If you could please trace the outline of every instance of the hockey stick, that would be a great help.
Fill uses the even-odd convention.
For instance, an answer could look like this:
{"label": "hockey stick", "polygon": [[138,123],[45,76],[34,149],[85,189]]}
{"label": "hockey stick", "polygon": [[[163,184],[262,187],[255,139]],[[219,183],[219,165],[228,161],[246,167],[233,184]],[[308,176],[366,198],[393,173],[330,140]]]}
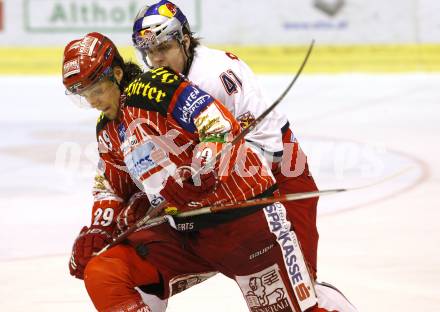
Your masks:
{"label": "hockey stick", "polygon": [[277,197],[267,197],[229,203],[209,206],[181,213],[175,216],[180,217],[187,217],[211,213],[213,213],[231,210],[253,206],[269,204],[280,202],[293,201],[318,197],[326,195],[331,195],[339,193],[364,189],[379,185],[402,175],[413,168],[409,166],[378,181],[356,187],[348,188],[344,188],[330,189],[318,191],[307,192],[287,194],[281,195]]}
{"label": "hockey stick", "polygon": [[[213,157],[191,176],[193,178],[199,176],[205,168],[209,168],[215,164],[217,160],[221,159],[221,157],[227,153],[251,131],[269,114],[273,111],[273,110],[285,97],[302,72],[306,64],[314,46],[314,40],[312,40],[304,59],[299,69],[294,77],[283,93],[258,117],[250,123],[250,125],[238,134],[232,141],[228,143]],[[97,253],[97,256],[110,248],[120,243],[150,220],[159,215],[168,204],[166,200],[157,206],[151,209],[143,218],[139,220],[131,227],[114,239],[114,241],[105,246],[102,250]]]}
{"label": "hockey stick", "polygon": [[134,231],[143,230],[168,222],[171,216],[179,218],[196,216],[221,212],[255,206],[268,204],[272,204],[276,202],[280,202],[293,201],[318,197],[344,192],[351,189],[330,189],[326,190],[309,192],[286,194],[276,197],[268,197],[241,201],[209,206],[180,213],[173,215],[164,215],[150,219],[146,223]]}
{"label": "hockey stick", "polygon": [[[214,213],[260,205],[271,204],[278,202],[294,201],[299,200],[312,198],[352,191],[360,190],[370,188],[384,183],[402,175],[412,169],[413,167],[409,166],[395,173],[385,177],[377,181],[359,186],[350,188],[344,188],[330,189],[318,191],[307,192],[286,194],[276,197],[268,197],[248,200],[228,203],[224,204],[214,205],[180,213],[174,216],[178,218],[195,216]],[[152,219],[143,226],[142,229],[148,228],[167,222],[169,216],[161,216],[156,218]]]}
{"label": "hockey stick", "polygon": [[[314,46],[315,41],[313,39],[309,47],[304,59],[300,67],[295,76],[283,93],[279,96],[277,100],[274,101],[272,105],[267,108],[262,114],[250,123],[248,127],[247,127],[229,143],[232,145],[234,145],[242,139],[260,123],[267,115],[271,113],[276,106],[282,101],[298,78],[302,72],[306,64]],[[220,151],[216,156],[222,152]]]}

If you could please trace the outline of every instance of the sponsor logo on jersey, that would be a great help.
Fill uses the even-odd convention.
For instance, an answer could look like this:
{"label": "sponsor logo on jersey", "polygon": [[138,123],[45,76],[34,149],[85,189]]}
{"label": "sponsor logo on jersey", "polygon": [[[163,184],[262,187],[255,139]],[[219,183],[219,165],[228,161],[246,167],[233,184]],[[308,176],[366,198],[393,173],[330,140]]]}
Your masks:
{"label": "sponsor logo on jersey", "polygon": [[129,137],[128,141],[130,146],[134,146],[137,145],[138,141],[135,135],[133,135]]}
{"label": "sponsor logo on jersey", "polygon": [[175,107],[173,114],[176,119],[184,123],[184,128],[193,133],[196,129],[193,123],[193,118],[199,114],[203,109],[213,101],[212,97],[208,94],[201,90],[193,86],[189,85],[184,89],[180,95]]}
{"label": "sponsor logo on jersey", "polygon": [[105,183],[104,183],[106,180],[104,176],[105,175],[97,174],[94,179],[94,189],[98,190],[99,191],[104,191],[108,190]]}
{"label": "sponsor logo on jersey", "polygon": [[128,98],[135,95],[144,97],[157,103],[163,102],[166,96],[166,92],[156,86],[152,86],[151,82],[145,82],[140,79],[142,78],[138,78],[133,81],[125,88],[124,92]]}
{"label": "sponsor logo on jersey", "polygon": [[216,272],[206,272],[208,273],[192,274],[178,276],[170,280],[169,283],[170,296],[177,294],[183,291],[208,279],[216,274]]}
{"label": "sponsor logo on jersey", "polygon": [[200,160],[200,165],[203,166],[204,166],[213,158],[215,151],[212,149],[216,147],[214,146],[208,146],[210,145],[206,146],[201,150],[197,151],[196,156],[196,158]]}
{"label": "sponsor logo on jersey", "polygon": [[289,297],[287,289],[280,274],[280,270],[277,264],[272,265],[272,266],[248,276],[237,276],[236,280],[242,291],[251,312],[289,312],[295,310]]}
{"label": "sponsor logo on jersey", "polygon": [[139,146],[135,149],[128,153],[124,158],[124,160],[130,173],[136,177],[139,178],[144,174],[157,166],[156,162],[152,158],[152,153],[155,148],[154,144],[150,141]]}
{"label": "sponsor logo on jersey", "polygon": [[278,243],[281,248],[284,259],[285,266],[296,298],[303,311],[308,308],[316,304],[316,298],[311,280],[299,246],[299,243],[295,234],[291,229],[291,224],[286,217],[286,211],[283,205],[276,203],[263,208],[270,231],[275,235]]}
{"label": "sponsor logo on jersey", "polygon": [[166,84],[170,84],[174,83],[179,80],[179,76],[165,68],[161,67],[161,68],[154,69],[150,71],[151,77],[152,79],[160,81],[162,83]]}
{"label": "sponsor logo on jersey", "polygon": [[237,117],[238,122],[239,122],[242,129],[244,129],[248,128],[251,123],[255,121],[255,117],[254,116],[251,112],[247,111],[247,112]]}
{"label": "sponsor logo on jersey", "polygon": [[179,231],[184,232],[188,232],[193,231],[195,226],[194,222],[187,222],[183,223],[180,223],[176,224],[176,229]]}
{"label": "sponsor logo on jersey", "polygon": [[124,124],[122,123],[121,122],[118,126],[118,135],[121,142],[124,142],[125,141],[126,133],[126,128]]}
{"label": "sponsor logo on jersey", "polygon": [[120,150],[122,151],[123,155],[126,155],[130,150],[130,149],[138,144],[138,139],[137,141],[136,135],[131,135],[127,140],[123,141],[121,145],[120,146]]}

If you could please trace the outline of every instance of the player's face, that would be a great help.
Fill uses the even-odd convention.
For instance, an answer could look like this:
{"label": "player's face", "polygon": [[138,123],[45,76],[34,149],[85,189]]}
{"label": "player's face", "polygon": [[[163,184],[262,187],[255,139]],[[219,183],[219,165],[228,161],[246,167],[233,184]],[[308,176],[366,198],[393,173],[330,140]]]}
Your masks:
{"label": "player's face", "polygon": [[[148,49],[147,55],[151,63],[154,68],[166,66],[177,72],[183,72],[187,59],[183,46],[177,40],[173,39],[162,43],[152,48]],[[186,45],[186,38],[183,42],[184,45]]]}
{"label": "player's face", "polygon": [[119,103],[120,91],[117,85],[112,81],[108,79],[104,79],[97,83],[81,93],[81,97],[82,95],[92,107],[97,109],[103,112],[105,116],[111,120],[117,119],[119,108]]}

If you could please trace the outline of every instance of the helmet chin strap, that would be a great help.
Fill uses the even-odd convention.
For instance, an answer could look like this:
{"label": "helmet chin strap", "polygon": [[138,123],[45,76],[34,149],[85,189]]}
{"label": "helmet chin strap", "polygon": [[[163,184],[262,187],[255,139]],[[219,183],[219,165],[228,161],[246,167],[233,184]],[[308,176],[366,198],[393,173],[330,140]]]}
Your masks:
{"label": "helmet chin strap", "polygon": [[115,81],[114,81],[118,87],[121,93],[121,95],[124,91],[120,83],[115,79]]}
{"label": "helmet chin strap", "polygon": [[190,56],[185,46],[183,40],[183,38],[179,43],[186,57],[186,60],[185,65],[182,72],[183,75],[187,76],[188,74],[193,61],[193,57],[192,53]]}

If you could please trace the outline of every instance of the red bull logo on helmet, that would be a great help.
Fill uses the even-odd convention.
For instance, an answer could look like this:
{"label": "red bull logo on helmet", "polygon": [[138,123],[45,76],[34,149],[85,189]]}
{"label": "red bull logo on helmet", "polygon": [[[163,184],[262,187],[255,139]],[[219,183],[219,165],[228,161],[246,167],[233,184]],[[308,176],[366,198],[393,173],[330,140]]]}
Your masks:
{"label": "red bull logo on helmet", "polygon": [[157,38],[154,32],[149,29],[144,29],[140,31],[138,36],[141,38],[144,44],[149,44],[153,43],[157,41]]}
{"label": "red bull logo on helmet", "polygon": [[177,9],[175,5],[171,3],[167,3],[165,4],[160,6],[158,10],[158,13],[163,16],[170,18],[171,18],[177,13]]}

